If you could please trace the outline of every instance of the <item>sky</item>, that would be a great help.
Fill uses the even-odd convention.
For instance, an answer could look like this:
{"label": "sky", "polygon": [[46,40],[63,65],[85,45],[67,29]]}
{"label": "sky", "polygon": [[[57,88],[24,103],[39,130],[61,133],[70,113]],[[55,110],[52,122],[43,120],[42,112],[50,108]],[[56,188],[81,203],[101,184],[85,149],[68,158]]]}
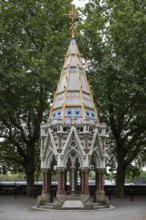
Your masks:
{"label": "sky", "polygon": [[78,7],[82,7],[90,0],[73,0],[72,3],[76,5]]}

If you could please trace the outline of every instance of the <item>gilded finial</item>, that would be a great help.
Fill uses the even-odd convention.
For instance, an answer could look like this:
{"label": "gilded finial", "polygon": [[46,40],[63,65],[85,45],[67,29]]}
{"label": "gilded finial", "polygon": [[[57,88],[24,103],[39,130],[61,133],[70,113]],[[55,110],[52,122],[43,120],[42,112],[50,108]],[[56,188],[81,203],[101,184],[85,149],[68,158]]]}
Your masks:
{"label": "gilded finial", "polygon": [[71,20],[71,29],[70,27],[71,31],[71,37],[74,38],[74,21],[78,15],[78,13],[76,13],[74,9],[75,7],[76,6],[72,5],[72,9],[68,14],[64,14],[67,15]]}

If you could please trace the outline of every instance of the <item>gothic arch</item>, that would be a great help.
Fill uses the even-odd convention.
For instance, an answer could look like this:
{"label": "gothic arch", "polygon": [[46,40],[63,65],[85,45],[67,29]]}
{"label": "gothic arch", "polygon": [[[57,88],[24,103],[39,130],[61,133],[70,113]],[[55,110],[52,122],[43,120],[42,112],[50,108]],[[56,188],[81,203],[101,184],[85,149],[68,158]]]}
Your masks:
{"label": "gothic arch", "polygon": [[98,152],[97,151],[93,151],[93,152],[92,156],[93,154],[95,158],[95,168],[97,168],[101,167],[101,160]]}
{"label": "gothic arch", "polygon": [[81,143],[80,140],[80,139],[75,128],[76,127],[72,127],[71,131],[70,132],[66,141],[66,145],[65,143],[64,148],[62,152],[62,154],[65,158],[65,156],[68,152],[72,145],[71,141],[72,142],[75,142],[76,143],[76,147],[75,147],[79,153],[80,155],[84,155],[85,154]]}
{"label": "gothic arch", "polygon": [[55,156],[53,152],[53,150],[52,152],[51,150],[47,153],[45,162],[47,162],[45,164],[47,168],[50,168],[51,166],[52,161],[54,156]]}
{"label": "gothic arch", "polygon": [[73,157],[71,155],[72,152],[75,152],[76,153],[75,158],[75,159],[78,158],[80,166],[82,167],[83,165],[83,161],[81,157],[76,149],[70,149],[66,155],[65,156],[64,161],[64,165],[65,167],[68,161],[68,157],[69,158]]}

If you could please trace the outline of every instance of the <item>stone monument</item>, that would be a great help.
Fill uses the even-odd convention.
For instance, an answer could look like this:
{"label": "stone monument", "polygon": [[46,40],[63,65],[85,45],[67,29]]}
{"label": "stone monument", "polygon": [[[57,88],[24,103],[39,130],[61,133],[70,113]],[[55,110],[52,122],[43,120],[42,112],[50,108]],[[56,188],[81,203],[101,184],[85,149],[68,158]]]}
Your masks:
{"label": "stone monument", "polygon": [[59,209],[63,208],[66,201],[76,201],[81,202],[83,209],[93,209],[93,202],[91,201],[89,189],[89,171],[92,169],[95,173],[95,187],[96,191],[95,195],[97,203],[106,203],[104,188],[105,157],[106,135],[106,128],[105,124],[99,124],[98,116],[88,82],[80,53],[74,36],[74,26],[73,22],[76,14],[73,10],[69,15],[72,21],[72,35],[60,77],[47,124],[41,124],[41,151],[40,155],[41,159],[41,167],[43,174],[43,179],[42,200],[46,203],[51,201],[51,172],[55,169],[57,173],[57,183],[58,181],[56,196],[56,200],[53,204],[53,209]]}

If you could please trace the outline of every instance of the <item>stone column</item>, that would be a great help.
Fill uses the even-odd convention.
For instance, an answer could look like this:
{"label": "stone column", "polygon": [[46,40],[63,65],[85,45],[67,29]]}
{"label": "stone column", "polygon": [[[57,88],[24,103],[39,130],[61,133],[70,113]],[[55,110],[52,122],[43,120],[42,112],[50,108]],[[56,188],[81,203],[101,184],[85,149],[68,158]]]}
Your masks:
{"label": "stone column", "polygon": [[64,169],[59,168],[58,171],[57,175],[58,177],[58,183],[57,194],[65,194],[65,174]]}
{"label": "stone column", "polygon": [[74,193],[75,191],[75,167],[71,167],[72,178],[70,179],[72,180],[71,187],[71,192]]}
{"label": "stone column", "polygon": [[65,169],[64,176],[65,187],[65,191],[67,191],[67,171]]}
{"label": "stone column", "polygon": [[88,170],[89,169],[85,168],[81,170],[81,192],[80,197],[85,209],[92,209],[93,207],[93,205],[90,198],[89,188],[88,181]]}
{"label": "stone column", "polygon": [[81,193],[84,194],[88,194],[89,192],[88,177],[88,169],[84,168],[86,169],[82,169],[81,174]]}
{"label": "stone column", "polygon": [[104,184],[104,169],[100,168],[99,168],[97,169],[96,170],[96,200],[97,202],[104,201],[105,199]]}
{"label": "stone column", "polygon": [[79,181],[77,181],[78,175],[78,171],[79,170],[75,169],[74,181],[75,185],[75,191],[78,191],[78,186],[77,188],[78,184],[77,182]]}
{"label": "stone column", "polygon": [[79,186],[81,191],[82,187],[82,173],[80,169],[79,173],[80,179],[80,185]]}
{"label": "stone column", "polygon": [[72,172],[70,168],[69,173],[69,184],[71,190],[72,182]]}
{"label": "stone column", "polygon": [[57,173],[58,184],[56,196],[56,200],[53,205],[54,210],[55,209],[59,209],[61,208],[63,203],[65,200],[66,195],[65,190],[65,170],[62,168],[58,168]]}
{"label": "stone column", "polygon": [[51,170],[49,169],[43,169],[43,182],[42,195],[43,199],[47,202],[51,202]]}

